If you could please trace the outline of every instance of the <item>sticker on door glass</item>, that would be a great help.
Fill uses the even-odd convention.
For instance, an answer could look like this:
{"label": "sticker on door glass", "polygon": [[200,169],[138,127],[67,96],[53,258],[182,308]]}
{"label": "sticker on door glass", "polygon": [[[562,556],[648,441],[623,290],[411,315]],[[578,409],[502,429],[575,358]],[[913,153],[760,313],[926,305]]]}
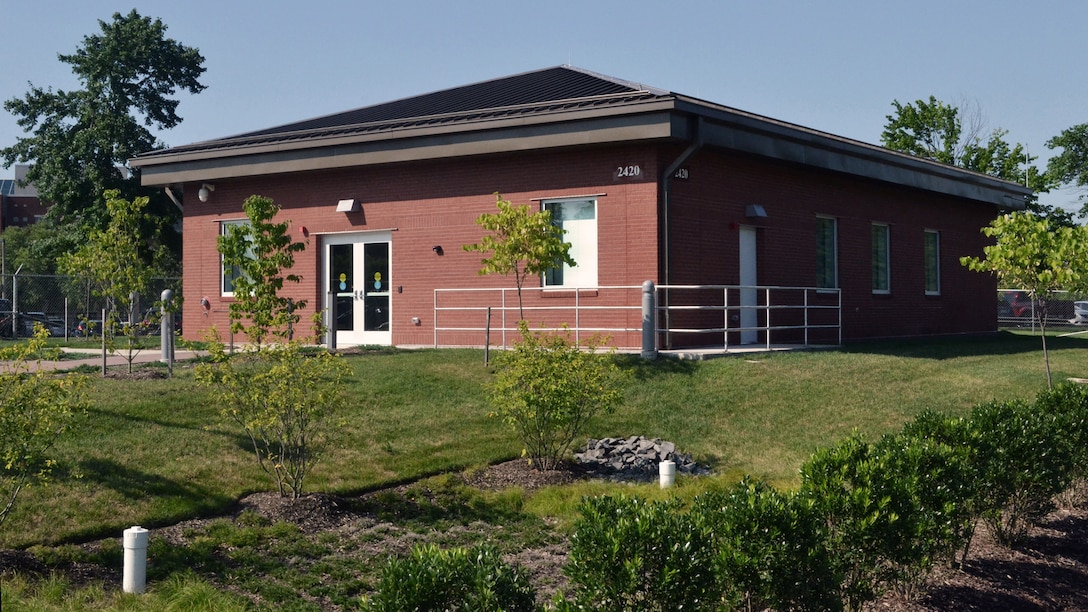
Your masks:
{"label": "sticker on door glass", "polygon": [[339,275],[339,289],[344,292],[347,288],[346,282],[347,276],[344,272]]}
{"label": "sticker on door glass", "polygon": [[374,288],[377,292],[381,289],[382,285],[381,281],[382,277],[381,272],[375,272],[374,277]]}

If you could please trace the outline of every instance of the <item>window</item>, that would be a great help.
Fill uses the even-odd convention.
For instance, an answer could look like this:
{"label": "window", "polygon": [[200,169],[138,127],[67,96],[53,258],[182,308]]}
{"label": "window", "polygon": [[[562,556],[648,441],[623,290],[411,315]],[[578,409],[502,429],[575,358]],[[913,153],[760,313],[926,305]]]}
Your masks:
{"label": "window", "polygon": [[890,230],[889,225],[874,223],[871,227],[872,251],[872,292],[878,294],[885,294],[890,293],[890,242],[889,238]]}
{"label": "window", "polygon": [[817,288],[838,288],[837,267],[837,220],[829,217],[818,217],[816,227],[817,249],[816,284]]}
{"label": "window", "polygon": [[[222,255],[220,255],[220,267],[222,272],[221,283],[221,295],[227,297],[232,297],[234,294],[234,279],[240,275],[241,271],[236,265],[228,269],[223,263]],[[228,234],[230,227],[241,226],[249,223],[247,220],[233,220],[220,222],[220,235],[224,236]]]}
{"label": "window", "polygon": [[574,199],[572,200],[548,201],[543,202],[543,209],[551,211],[553,223],[565,231],[563,240],[571,245],[568,253],[576,263],[575,267],[566,265],[548,270],[544,276],[544,287],[596,288],[598,282],[597,258],[598,248],[596,210],[596,199]]}
{"label": "window", "polygon": [[938,231],[934,230],[925,230],[924,235],[924,257],[925,295],[940,295],[940,235]]}

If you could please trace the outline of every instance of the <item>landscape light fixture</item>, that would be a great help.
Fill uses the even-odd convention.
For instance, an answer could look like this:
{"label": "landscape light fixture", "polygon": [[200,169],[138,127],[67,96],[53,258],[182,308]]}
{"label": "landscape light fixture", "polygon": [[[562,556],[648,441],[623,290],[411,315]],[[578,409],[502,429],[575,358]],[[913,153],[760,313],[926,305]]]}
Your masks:
{"label": "landscape light fixture", "polygon": [[215,189],[215,186],[211,184],[203,183],[198,192],[198,199],[202,202],[207,202],[211,191],[212,193]]}

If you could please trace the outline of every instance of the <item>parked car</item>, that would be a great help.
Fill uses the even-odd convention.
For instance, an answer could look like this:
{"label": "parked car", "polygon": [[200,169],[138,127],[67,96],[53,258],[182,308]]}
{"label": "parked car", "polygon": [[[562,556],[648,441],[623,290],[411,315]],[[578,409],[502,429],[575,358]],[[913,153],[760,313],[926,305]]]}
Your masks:
{"label": "parked car", "polygon": [[4,337],[8,338],[12,337],[12,316],[13,318],[12,302],[8,299],[0,299],[0,337]]}
{"label": "parked car", "polygon": [[1088,325],[1088,301],[1075,301],[1073,305],[1073,318],[1069,320],[1069,323],[1076,325]]}
{"label": "parked car", "polygon": [[1024,291],[1005,291],[998,294],[998,318],[1012,318],[1031,317],[1033,312],[1032,307],[1032,301],[1028,293]]}

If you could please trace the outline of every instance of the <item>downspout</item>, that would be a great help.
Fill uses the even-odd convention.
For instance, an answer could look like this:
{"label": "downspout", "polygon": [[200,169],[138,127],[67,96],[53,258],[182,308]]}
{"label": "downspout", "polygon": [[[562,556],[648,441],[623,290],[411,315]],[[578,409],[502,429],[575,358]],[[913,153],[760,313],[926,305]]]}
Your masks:
{"label": "downspout", "polygon": [[[670,238],[669,227],[671,186],[673,177],[679,168],[704,146],[704,117],[698,116],[694,128],[694,133],[692,141],[685,151],[665,169],[661,179],[662,223],[662,251],[663,259],[662,284],[667,287],[671,283],[670,274],[671,263],[670,256]],[[666,287],[662,302],[664,306],[665,320],[665,349],[671,348],[671,331],[668,291]]]}

